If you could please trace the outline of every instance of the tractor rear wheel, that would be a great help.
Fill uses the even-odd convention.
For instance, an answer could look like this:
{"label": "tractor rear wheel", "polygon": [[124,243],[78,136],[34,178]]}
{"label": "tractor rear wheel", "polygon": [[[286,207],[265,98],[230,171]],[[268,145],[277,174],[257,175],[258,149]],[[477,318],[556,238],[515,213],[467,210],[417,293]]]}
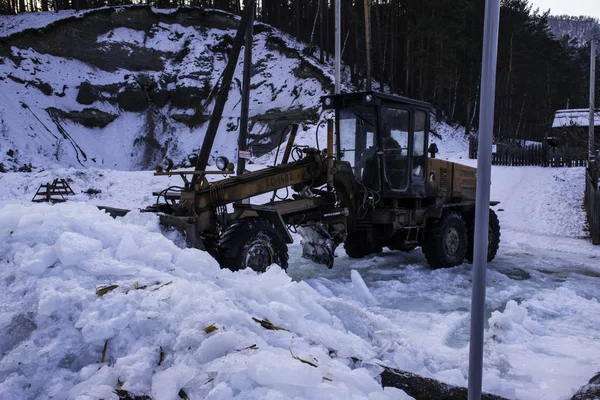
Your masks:
{"label": "tractor rear wheel", "polygon": [[220,264],[222,268],[228,268],[234,271],[250,268],[258,272],[265,272],[269,265],[278,264],[283,270],[288,268],[288,250],[283,236],[272,223],[263,218],[244,218],[231,225],[223,235],[219,243]]}
{"label": "tractor rear wheel", "polygon": [[429,265],[433,269],[454,267],[463,263],[468,245],[467,227],[461,215],[455,212],[444,213],[441,219],[434,221],[430,227],[426,230],[422,250]]}
{"label": "tractor rear wheel", "polygon": [[[500,227],[497,215],[491,208],[489,212],[488,248],[487,258],[487,262],[491,262],[495,257],[499,248],[500,238]],[[473,263],[474,249],[474,212],[469,212],[465,217],[467,225],[469,242],[466,255],[466,259],[469,263]]]}
{"label": "tractor rear wheel", "polygon": [[370,254],[382,252],[382,247],[374,244],[372,240],[369,240],[368,233],[367,231],[355,231],[357,232],[348,233],[347,237],[344,243],[344,248],[347,255],[351,258],[362,258]]}

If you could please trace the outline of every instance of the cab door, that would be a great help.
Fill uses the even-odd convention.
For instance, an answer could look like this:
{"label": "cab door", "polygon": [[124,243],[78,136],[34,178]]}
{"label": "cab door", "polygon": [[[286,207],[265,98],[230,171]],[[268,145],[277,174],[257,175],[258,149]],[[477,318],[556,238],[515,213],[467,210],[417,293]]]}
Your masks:
{"label": "cab door", "polygon": [[411,113],[409,109],[405,108],[398,108],[386,106],[380,107],[380,123],[379,130],[380,144],[383,154],[383,178],[391,190],[395,192],[405,192],[409,189],[410,177],[409,169],[410,165],[411,125]]}
{"label": "cab door", "polygon": [[427,112],[423,110],[416,109],[413,111],[414,129],[413,136],[410,169],[411,167],[411,189],[412,193],[425,195],[425,178],[427,162],[427,156],[429,125],[429,116]]}

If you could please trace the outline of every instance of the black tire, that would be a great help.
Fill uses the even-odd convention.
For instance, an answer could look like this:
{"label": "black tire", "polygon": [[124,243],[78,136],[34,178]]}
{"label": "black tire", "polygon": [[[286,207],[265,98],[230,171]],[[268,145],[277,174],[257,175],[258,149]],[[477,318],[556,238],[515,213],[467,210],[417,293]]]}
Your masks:
{"label": "black tire", "polygon": [[[489,213],[488,249],[487,261],[490,262],[495,258],[499,247],[500,239],[500,226],[497,214],[490,208]],[[469,263],[473,263],[474,247],[474,212],[470,212],[465,215],[467,226],[469,242],[466,255],[466,259]]]}
{"label": "black tire", "polygon": [[250,268],[258,272],[265,272],[268,266],[272,264],[278,264],[283,270],[288,268],[288,249],[284,237],[272,223],[263,218],[244,218],[231,225],[223,235],[219,243],[220,264],[222,268],[228,268],[234,271]]}
{"label": "black tire", "polygon": [[430,267],[434,269],[454,267],[463,263],[468,245],[468,239],[467,228],[464,220],[461,215],[455,212],[449,212],[444,214],[440,220],[434,221],[426,231],[422,250]]}
{"label": "black tire", "polygon": [[374,244],[369,240],[367,231],[358,231],[356,232],[348,233],[347,237],[344,243],[344,248],[346,253],[348,257],[357,259],[362,258],[370,254],[382,252],[382,247]]}

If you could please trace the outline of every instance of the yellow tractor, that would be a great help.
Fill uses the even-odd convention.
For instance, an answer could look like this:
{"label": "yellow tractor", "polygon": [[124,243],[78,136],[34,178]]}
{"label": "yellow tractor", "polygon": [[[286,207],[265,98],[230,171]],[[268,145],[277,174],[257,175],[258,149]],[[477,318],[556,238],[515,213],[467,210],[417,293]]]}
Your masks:
{"label": "yellow tractor", "polygon": [[[289,265],[287,245],[294,241],[290,231],[299,233],[302,237],[303,257],[333,267],[335,250],[342,242],[348,257],[358,258],[382,251],[384,247],[394,250],[409,251],[420,245],[429,265],[433,268],[446,268],[472,261],[476,178],[476,169],[435,158],[436,146],[428,142],[431,106],[425,102],[374,92],[363,92],[326,96],[321,99],[323,110],[333,110],[336,118],[328,120],[327,149],[293,147],[297,126],[293,127],[281,164],[237,176],[209,182],[206,171],[165,171],[158,173],[167,175],[180,174],[184,181],[184,190],[167,190],[158,194],[167,201],[148,210],[160,212],[162,223],[176,227],[184,233],[190,245],[211,253],[224,268],[263,271],[272,263],[285,268]],[[500,229],[496,214],[490,209],[488,260],[495,258],[500,238]],[[273,200],[265,204],[250,204],[243,200],[283,189],[289,194],[281,200],[273,196]],[[232,173],[233,165],[220,156],[216,162],[222,173]],[[288,160],[292,152],[301,156],[295,161]],[[119,210],[109,210],[115,215]]]}

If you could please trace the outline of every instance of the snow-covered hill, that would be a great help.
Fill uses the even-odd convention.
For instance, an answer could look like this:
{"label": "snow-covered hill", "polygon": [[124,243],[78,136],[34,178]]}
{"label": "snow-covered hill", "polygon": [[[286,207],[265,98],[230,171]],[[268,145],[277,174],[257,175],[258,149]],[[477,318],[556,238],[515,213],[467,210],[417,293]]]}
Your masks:
{"label": "snow-covered hill", "polygon": [[[236,17],[216,10],[181,9],[160,12],[144,6],[117,8],[106,8],[85,13],[33,14],[31,22],[20,16],[0,16],[0,35],[5,36],[0,43],[0,160],[6,169],[16,169],[30,163],[35,168],[76,167],[94,167],[130,170],[151,168],[166,155],[183,164],[201,145],[221,74],[225,65],[237,22]],[[291,122],[302,122],[308,130],[318,118],[319,97],[328,91],[331,81],[328,66],[314,67],[315,61],[302,55],[303,45],[268,26],[256,24],[253,55],[250,142],[257,156],[272,148],[281,129]],[[213,155],[225,155],[235,160],[239,125],[242,62],[241,57],[213,150]]]}
{"label": "snow-covered hill", "polygon": [[575,41],[576,44],[580,46],[584,46],[588,44],[593,37],[600,37],[600,23],[595,18],[580,16],[582,17],[564,16],[548,16],[548,24],[552,33],[554,34],[556,38],[561,39],[566,36]]}

